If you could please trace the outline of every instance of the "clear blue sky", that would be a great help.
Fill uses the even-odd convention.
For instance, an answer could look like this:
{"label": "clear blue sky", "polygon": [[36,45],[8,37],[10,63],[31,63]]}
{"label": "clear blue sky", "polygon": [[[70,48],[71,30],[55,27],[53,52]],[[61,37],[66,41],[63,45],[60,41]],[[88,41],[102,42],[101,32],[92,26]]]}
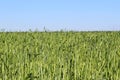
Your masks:
{"label": "clear blue sky", "polygon": [[43,30],[44,27],[49,30],[58,30],[62,29],[69,30],[120,30],[120,0],[0,0],[0,29],[11,30],[27,30],[32,29],[32,30],[36,29]]}

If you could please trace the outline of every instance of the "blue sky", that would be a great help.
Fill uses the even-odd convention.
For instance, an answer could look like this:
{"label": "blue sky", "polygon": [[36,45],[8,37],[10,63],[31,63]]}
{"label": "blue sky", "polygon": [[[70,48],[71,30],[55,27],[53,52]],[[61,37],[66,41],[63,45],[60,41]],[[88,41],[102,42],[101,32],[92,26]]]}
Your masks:
{"label": "blue sky", "polygon": [[0,3],[0,29],[11,30],[30,30],[28,29],[36,30],[34,29],[43,30],[44,28],[44,27],[49,30],[62,30],[60,29],[67,30],[80,30],[78,31],[85,30],[120,30],[120,0],[1,0]]}

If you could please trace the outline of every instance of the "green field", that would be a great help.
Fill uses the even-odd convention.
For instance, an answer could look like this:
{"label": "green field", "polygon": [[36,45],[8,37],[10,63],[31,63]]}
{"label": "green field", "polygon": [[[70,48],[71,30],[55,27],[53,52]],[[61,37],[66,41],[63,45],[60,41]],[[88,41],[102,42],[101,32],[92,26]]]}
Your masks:
{"label": "green field", "polygon": [[62,32],[0,32],[0,80],[120,80],[120,31],[112,32],[71,32],[73,31],[68,32],[64,32],[60,31]]}

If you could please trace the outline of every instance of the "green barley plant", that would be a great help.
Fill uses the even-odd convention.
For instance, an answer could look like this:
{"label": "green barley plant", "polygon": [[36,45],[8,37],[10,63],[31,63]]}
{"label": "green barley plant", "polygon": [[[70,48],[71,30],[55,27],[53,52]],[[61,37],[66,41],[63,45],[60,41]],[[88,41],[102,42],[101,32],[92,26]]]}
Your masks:
{"label": "green barley plant", "polygon": [[71,31],[67,32],[62,31],[58,32],[46,32],[48,31],[42,32],[35,32],[29,31],[31,32],[0,32],[0,80],[119,80],[120,78],[120,33],[119,31],[113,32],[107,31],[109,32],[75,32]]}

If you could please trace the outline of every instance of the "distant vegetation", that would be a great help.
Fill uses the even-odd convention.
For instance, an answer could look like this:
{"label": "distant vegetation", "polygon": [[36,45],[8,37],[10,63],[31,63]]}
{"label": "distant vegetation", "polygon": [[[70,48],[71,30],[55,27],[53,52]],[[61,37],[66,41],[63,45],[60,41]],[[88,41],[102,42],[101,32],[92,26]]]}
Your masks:
{"label": "distant vegetation", "polygon": [[120,32],[74,32],[72,31],[68,32],[64,32],[60,31],[62,32],[0,32],[0,80],[119,80],[120,78]]}

